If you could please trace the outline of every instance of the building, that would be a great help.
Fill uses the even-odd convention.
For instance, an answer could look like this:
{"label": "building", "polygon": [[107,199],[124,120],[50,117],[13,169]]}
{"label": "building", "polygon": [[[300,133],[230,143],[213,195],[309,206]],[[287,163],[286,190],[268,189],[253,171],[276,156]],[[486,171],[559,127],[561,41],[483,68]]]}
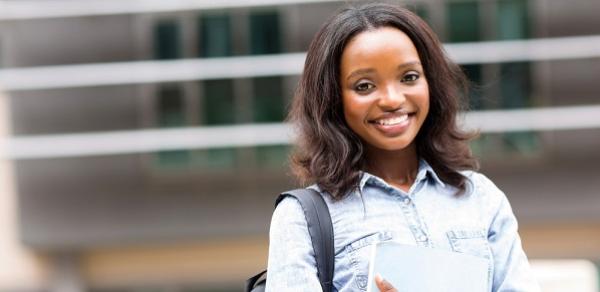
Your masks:
{"label": "building", "polygon": [[[26,144],[9,155],[14,185],[14,200],[18,240],[33,270],[25,273],[36,284],[21,286],[22,280],[1,289],[31,291],[238,291],[243,279],[266,265],[268,224],[275,194],[295,186],[284,164],[289,145],[284,140],[237,147],[229,135],[241,125],[281,125],[301,69],[293,66],[325,19],[344,3],[306,0],[250,4],[240,1],[215,6],[208,1],[191,1],[186,4],[140,6],[107,1],[102,6],[93,1],[40,3],[32,10],[6,0],[0,4],[0,85],[9,92],[4,104],[10,113],[10,141]],[[598,112],[599,97],[600,51],[580,55],[579,42],[599,48],[600,21],[595,15],[600,6],[596,1],[509,0],[397,1],[421,14],[448,45],[467,44],[472,55],[487,54],[475,45],[498,41],[558,40],[567,46],[560,54],[537,58],[510,57],[502,62],[474,62],[475,55],[460,60],[470,78],[479,86],[471,93],[473,110],[535,109],[549,107],[570,111],[574,105],[593,110],[578,120]],[[500,112],[493,124],[501,129],[487,131],[472,145],[482,160],[483,170],[506,192],[519,219],[524,246],[531,258],[582,258],[600,262],[600,152],[600,124],[576,122],[571,126],[544,129],[501,130],[511,117]],[[148,129],[195,129],[224,126],[222,142],[210,147],[208,141],[192,142],[203,147],[170,146],[156,142],[147,150],[134,147],[114,152],[103,150],[122,142],[119,138]],[[80,141],[99,138],[93,147],[45,155],[56,141]],[[251,66],[253,60],[273,55],[282,65]],[[235,68],[230,60],[247,65]],[[547,45],[548,51],[555,51],[556,45]],[[146,64],[152,69],[139,74]]]}

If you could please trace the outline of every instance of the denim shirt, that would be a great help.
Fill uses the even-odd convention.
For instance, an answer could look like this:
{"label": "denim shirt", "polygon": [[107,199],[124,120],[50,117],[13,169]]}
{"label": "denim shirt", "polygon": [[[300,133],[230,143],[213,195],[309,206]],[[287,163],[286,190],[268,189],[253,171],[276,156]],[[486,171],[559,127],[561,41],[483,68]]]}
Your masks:
{"label": "denim shirt", "polygon": [[[363,172],[358,189],[337,202],[327,193],[321,192],[329,208],[332,220],[334,233],[335,263],[333,283],[334,291],[366,291],[371,246],[378,242],[391,241],[469,254],[486,259],[489,263],[488,291],[539,291],[538,285],[532,274],[517,231],[517,222],[506,196],[484,175],[471,171],[462,172],[467,178],[467,191],[461,196],[455,196],[456,188],[441,181],[428,163],[421,159],[416,180],[407,193],[388,184],[379,177]],[[314,253],[304,214],[296,199],[288,197],[281,202],[274,212],[271,223],[267,281],[266,291],[322,291],[317,274]],[[317,186],[310,187],[319,190]]]}

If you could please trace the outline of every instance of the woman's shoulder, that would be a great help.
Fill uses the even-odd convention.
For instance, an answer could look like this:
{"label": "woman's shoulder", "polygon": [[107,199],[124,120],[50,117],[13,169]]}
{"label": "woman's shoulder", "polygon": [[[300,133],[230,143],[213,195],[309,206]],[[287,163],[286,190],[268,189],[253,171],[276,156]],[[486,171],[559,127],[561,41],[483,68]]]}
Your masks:
{"label": "woman's shoulder", "polygon": [[[289,223],[292,221],[305,221],[305,217],[303,209],[298,199],[292,196],[285,196],[277,205],[274,212],[272,221],[285,221]],[[322,191],[317,185],[312,185],[305,188],[316,191],[321,195],[325,197],[327,203],[327,194]]]}
{"label": "woman's shoulder", "polygon": [[487,201],[491,203],[499,204],[502,200],[506,199],[504,192],[486,175],[477,171],[471,170],[460,171],[461,173],[466,179],[467,186],[466,193],[471,196]]}
{"label": "woman's shoulder", "polygon": [[498,216],[513,216],[509,200],[505,194],[489,177],[482,173],[475,171],[466,171],[462,173],[467,178],[469,186],[467,192],[468,201],[475,205],[484,218],[483,222],[489,222],[488,226],[491,226]]}
{"label": "woman's shoulder", "polygon": [[499,191],[498,187],[496,185],[489,177],[482,173],[474,170],[465,170],[459,172],[467,179],[468,187],[474,188],[472,190],[483,189],[490,189],[488,190],[496,189]]}
{"label": "woman's shoulder", "polygon": [[272,215],[271,223],[271,227],[276,226],[287,226],[290,224],[301,224],[306,222],[306,221],[302,207],[297,199],[291,196],[285,196],[277,205]]}

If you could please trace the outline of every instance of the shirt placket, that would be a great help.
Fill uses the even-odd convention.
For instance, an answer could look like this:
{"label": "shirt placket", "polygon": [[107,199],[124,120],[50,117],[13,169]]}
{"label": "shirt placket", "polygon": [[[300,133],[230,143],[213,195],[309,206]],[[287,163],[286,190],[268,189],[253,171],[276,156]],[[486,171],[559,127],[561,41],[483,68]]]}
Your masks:
{"label": "shirt placket", "polygon": [[[432,247],[432,242],[428,233],[428,230],[426,225],[423,221],[414,202],[414,197],[417,192],[423,188],[423,185],[421,185],[410,191],[412,192],[408,194],[401,194],[400,198],[401,200],[401,209],[403,213],[418,246]],[[418,183],[422,184],[423,180]]]}

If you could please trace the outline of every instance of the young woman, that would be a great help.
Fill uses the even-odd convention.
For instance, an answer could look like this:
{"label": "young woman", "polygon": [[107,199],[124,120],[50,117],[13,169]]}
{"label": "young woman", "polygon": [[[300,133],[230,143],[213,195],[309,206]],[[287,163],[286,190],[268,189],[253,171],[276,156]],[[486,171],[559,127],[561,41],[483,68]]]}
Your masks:
{"label": "young woman", "polygon": [[[292,158],[292,167],[302,183],[309,184],[323,195],[328,205],[334,227],[335,263],[333,285],[335,291],[364,291],[367,287],[370,246],[378,242],[391,241],[474,255],[489,261],[489,291],[538,291],[517,232],[517,222],[505,195],[485,176],[474,171],[477,165],[466,143],[473,135],[461,131],[456,123],[466,82],[460,69],[446,57],[438,39],[425,22],[407,10],[384,4],[369,4],[341,10],[322,27],[310,45],[303,73],[290,115],[299,135],[296,150]],[[298,202],[292,198],[285,198],[277,208],[271,221],[267,291],[321,291],[305,217]],[[376,281],[381,291],[397,291],[381,278]]]}

